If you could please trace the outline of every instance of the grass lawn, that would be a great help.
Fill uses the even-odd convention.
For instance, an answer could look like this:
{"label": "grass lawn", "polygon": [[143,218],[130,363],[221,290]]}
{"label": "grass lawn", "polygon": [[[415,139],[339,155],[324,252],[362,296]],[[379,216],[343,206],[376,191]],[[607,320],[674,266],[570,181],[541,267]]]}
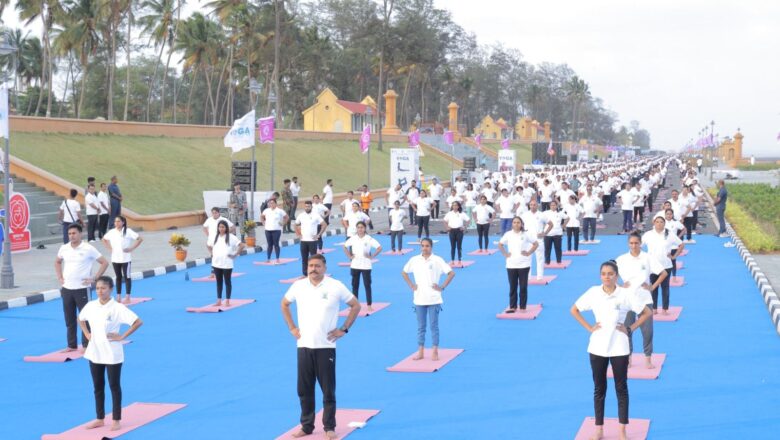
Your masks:
{"label": "grass lawn", "polygon": [[[726,213],[726,217],[750,251],[756,253],[764,253],[780,251],[780,188],[775,188],[767,184],[727,184],[728,198]],[[716,188],[710,188],[709,192],[714,197],[717,192]]]}
{"label": "grass lawn", "polygon": [[[202,191],[230,188],[231,151],[223,147],[221,138],[169,138],[136,136],[11,133],[11,153],[18,157],[80,186],[85,185],[87,176],[95,176],[99,182],[108,182],[111,175],[117,175],[128,208],[143,214],[152,214],[203,209]],[[297,176],[302,186],[302,196],[320,192],[327,178],[334,178],[335,192],[344,192],[366,183],[366,156],[360,154],[357,142],[343,141],[278,141],[275,150],[275,189],[280,189],[284,178]],[[387,187],[389,179],[389,148],[407,147],[403,144],[385,143],[383,152],[378,151],[374,142],[371,157],[371,188]],[[258,190],[265,190],[270,188],[270,145],[260,145],[256,148],[258,167]],[[446,178],[450,170],[450,162],[434,154],[428,154],[420,160],[426,176],[435,175]],[[251,160],[251,149],[235,154],[232,160]]]}
{"label": "grass lawn", "polygon": [[[531,154],[531,144],[516,144],[512,143],[514,144],[510,144],[510,149],[516,150],[516,164],[519,166],[530,163],[532,155]],[[489,143],[483,143],[483,147],[490,150],[497,152],[502,149],[499,142],[491,142]]]}

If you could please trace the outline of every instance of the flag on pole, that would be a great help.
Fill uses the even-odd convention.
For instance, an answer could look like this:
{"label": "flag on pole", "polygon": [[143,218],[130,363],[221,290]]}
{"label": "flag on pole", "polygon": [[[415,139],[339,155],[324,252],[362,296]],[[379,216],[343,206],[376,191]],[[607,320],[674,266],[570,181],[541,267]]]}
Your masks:
{"label": "flag on pole", "polygon": [[419,148],[420,144],[420,134],[419,130],[415,130],[415,131],[410,133],[408,136],[408,146],[411,148]]}
{"label": "flag on pole", "polygon": [[0,137],[8,139],[9,133],[9,112],[8,93],[8,89],[4,86],[0,88]]}
{"label": "flag on pole", "polygon": [[482,144],[482,138],[479,134],[475,136],[474,140],[478,148],[481,148]]}
{"label": "flag on pole", "polygon": [[274,115],[269,117],[263,118],[258,119],[257,124],[258,131],[260,143],[274,143],[274,133],[275,119]]}
{"label": "flag on pole", "polygon": [[548,155],[553,156],[555,155],[555,150],[554,150],[552,141],[551,139],[548,146],[547,153]]}
{"label": "flag on pole", "polygon": [[510,143],[509,137],[504,139],[502,139],[501,144],[502,149],[509,149]]}
{"label": "flag on pole", "polygon": [[231,129],[224,137],[224,146],[227,148],[231,148],[234,153],[244,149],[252,147],[255,143],[255,132],[254,128],[255,120],[255,111],[252,110],[241,118],[235,121]]}
{"label": "flag on pole", "polygon": [[777,139],[779,142],[780,140],[780,132],[778,132]]}
{"label": "flag on pole", "polygon": [[443,135],[445,143],[450,146],[454,144],[454,132],[452,131],[446,130]]}
{"label": "flag on pole", "polygon": [[370,132],[371,125],[366,125],[364,128],[359,140],[360,148],[361,153],[366,154],[369,150],[371,133]]}

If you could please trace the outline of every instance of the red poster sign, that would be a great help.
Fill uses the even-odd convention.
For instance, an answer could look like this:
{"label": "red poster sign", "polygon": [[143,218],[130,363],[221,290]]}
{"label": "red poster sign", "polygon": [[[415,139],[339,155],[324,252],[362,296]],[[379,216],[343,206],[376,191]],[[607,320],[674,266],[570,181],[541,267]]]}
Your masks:
{"label": "red poster sign", "polygon": [[30,214],[30,208],[25,196],[19,193],[14,193],[10,200],[10,215],[8,215],[9,226],[10,230],[9,234],[11,247],[11,252],[25,252],[31,250],[31,235],[29,230]]}

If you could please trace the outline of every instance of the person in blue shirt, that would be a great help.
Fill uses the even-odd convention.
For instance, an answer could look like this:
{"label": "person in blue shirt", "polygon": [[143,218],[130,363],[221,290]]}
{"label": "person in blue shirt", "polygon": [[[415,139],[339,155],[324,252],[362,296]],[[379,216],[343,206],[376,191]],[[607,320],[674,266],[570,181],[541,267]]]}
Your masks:
{"label": "person in blue shirt", "polygon": [[111,182],[108,188],[109,195],[110,199],[110,211],[109,215],[108,224],[113,224],[114,219],[121,214],[121,205],[123,198],[120,190],[118,186],[118,180],[116,176],[112,176],[110,180]]}
{"label": "person in blue shirt", "polygon": [[718,180],[718,185],[719,189],[716,197],[714,201],[714,205],[716,210],[716,214],[719,224],[719,230],[718,235],[722,237],[728,236],[725,225],[725,213],[728,194],[726,189],[724,180]]}

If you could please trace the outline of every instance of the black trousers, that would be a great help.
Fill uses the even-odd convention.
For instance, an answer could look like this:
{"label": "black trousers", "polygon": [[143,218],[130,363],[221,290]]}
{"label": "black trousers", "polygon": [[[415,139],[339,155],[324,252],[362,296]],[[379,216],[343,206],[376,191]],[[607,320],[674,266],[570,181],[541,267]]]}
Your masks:
{"label": "black trousers", "polygon": [[412,225],[416,224],[416,217],[415,213],[414,208],[410,205],[408,209],[409,211],[409,217],[410,225]]}
{"label": "black trousers", "polygon": [[610,357],[603,357],[592,354],[589,354],[594,384],[594,405],[596,425],[601,427],[604,423],[604,414],[605,400],[607,388],[607,369],[610,362],[612,367],[617,398],[618,400],[618,416],[620,424],[628,424],[629,420],[628,416],[629,410],[629,399],[627,381],[628,363],[629,355]]}
{"label": "black trousers", "polygon": [[484,241],[484,249],[487,250],[489,246],[489,235],[490,223],[482,224],[477,223],[477,228],[479,249],[482,250],[483,248],[483,239]]}
{"label": "black trousers", "polygon": [[440,206],[440,200],[435,200],[433,201],[432,212],[432,216],[435,220],[439,218]]}
{"label": "black trousers", "polygon": [[311,349],[298,347],[297,352],[297,366],[298,370],[297,385],[297,391],[300,402],[301,410],[300,422],[303,431],[309,435],[314,431],[315,410],[315,383],[318,382],[323,395],[323,426],[325,431],[334,431],[336,426],[336,401],[335,397],[336,383],[336,350],[332,348]]}
{"label": "black trousers", "polygon": [[276,259],[279,259],[280,253],[280,239],[282,234],[282,230],[274,230],[270,231],[266,230],[265,234],[267,245],[267,259],[270,260],[272,252],[276,251],[275,252]]}
{"label": "black trousers", "polygon": [[112,263],[113,268],[115,275],[115,282],[118,296],[122,294],[122,287],[123,279],[126,287],[126,293],[128,296],[131,294],[132,282],[130,275],[130,262],[125,263]]}
{"label": "black trousers", "polygon": [[[404,230],[390,232],[391,240],[391,247],[392,251],[397,251],[395,250],[401,251],[403,248],[403,241]],[[396,246],[396,239],[397,241],[397,249]]]}
{"label": "black trousers", "polygon": [[528,296],[528,282],[530,267],[525,268],[508,268],[507,272],[509,283],[509,306],[512,310],[518,307],[518,287],[519,289],[519,307],[522,311],[526,309]]}
{"label": "black trousers", "polygon": [[551,260],[551,255],[552,247],[554,244],[556,256],[556,262],[561,264],[562,254],[562,235],[556,235],[554,236],[544,236],[545,254],[545,264],[550,264]]}
{"label": "black trousers", "polygon": [[[670,301],[670,288],[671,274],[663,280],[659,286],[651,292],[652,297],[653,301],[653,309],[658,309],[658,294],[659,288],[661,289],[662,301],[662,307],[664,310],[668,310]],[[653,284],[656,282],[659,276],[655,274],[650,274],[650,283]],[[667,275],[672,272],[672,268],[666,268]]]}
{"label": "black trousers", "polygon": [[355,297],[359,298],[359,288],[360,278],[362,274],[364,288],[366,292],[367,305],[371,306],[372,302],[372,289],[371,270],[358,269],[350,268],[352,292]]}
{"label": "black trousers", "polygon": [[422,236],[423,229],[425,232],[425,238],[430,236],[429,230],[429,226],[430,216],[417,216],[416,219],[418,227],[418,241]]}
{"label": "black trousers", "polygon": [[117,421],[121,420],[122,404],[122,392],[120,383],[122,363],[109,365],[103,364],[98,364],[88,361],[93,382],[96,412],[96,419],[101,420],[105,419],[105,378],[107,373],[110,388],[112,396],[112,420]]}
{"label": "black trousers", "polygon": [[693,225],[694,221],[694,217],[685,217],[683,220],[683,224],[685,228],[685,234],[686,240],[691,240],[694,227]]}
{"label": "black trousers", "polygon": [[87,227],[88,231],[88,241],[92,241],[95,240],[95,232],[99,230],[99,222],[98,215],[87,215],[88,223]]}
{"label": "black trousers", "polygon": [[640,207],[635,206],[633,209],[633,215],[634,223],[643,223],[644,221],[644,206],[640,206]]}
{"label": "black trousers", "polygon": [[699,213],[699,210],[698,209],[693,211],[693,216],[692,229],[695,233],[698,223]]}
{"label": "black trousers", "polygon": [[[71,290],[63,287],[61,290],[63,309],[67,332],[67,347],[73,349],[77,349],[77,342],[78,314],[88,302],[88,292],[87,288]],[[82,332],[82,344],[85,348],[88,344],[88,341]]]}
{"label": "black trousers", "polygon": [[671,251],[672,258],[671,259],[672,265],[669,278],[671,282],[671,277],[675,277],[677,272],[676,262],[676,258],[673,258],[677,255],[678,249],[675,249]]}
{"label": "black trousers", "polygon": [[300,251],[302,263],[302,273],[304,277],[308,275],[308,263],[309,257],[315,255],[318,249],[318,241],[300,241]]}
{"label": "black trousers", "polygon": [[580,227],[566,227],[567,237],[567,250],[572,251],[572,237],[574,240],[574,250],[577,251],[579,246],[579,235]]}
{"label": "black trousers", "polygon": [[611,195],[607,194],[606,194],[602,196],[602,202],[604,209],[604,213],[608,213],[611,207]]}
{"label": "black trousers", "polygon": [[[319,237],[317,241],[317,248],[318,250],[322,250],[323,248],[323,241],[322,236]],[[318,235],[322,230],[323,226],[321,223],[320,225],[318,225],[317,229]]]}
{"label": "black trousers", "polygon": [[549,209],[550,205],[551,202],[541,202],[541,211],[546,211]]}
{"label": "black trousers", "polygon": [[463,230],[458,228],[456,229],[450,229],[449,234],[449,238],[451,246],[451,261],[455,261],[456,249],[458,256],[458,260],[462,260],[462,249],[463,235]]}
{"label": "black trousers", "polygon": [[109,216],[109,214],[101,214],[98,219],[99,225],[99,238],[103,239],[103,237],[107,232]]}
{"label": "black trousers", "polygon": [[322,204],[328,209],[328,214],[324,219],[325,222],[328,226],[329,224],[332,207],[332,203],[326,203]]}
{"label": "black trousers", "polygon": [[223,282],[225,286],[226,295],[226,299],[231,299],[232,287],[232,269],[226,269],[214,267],[212,265],[213,272],[216,278],[217,294],[217,298],[221,300],[222,298]]}

